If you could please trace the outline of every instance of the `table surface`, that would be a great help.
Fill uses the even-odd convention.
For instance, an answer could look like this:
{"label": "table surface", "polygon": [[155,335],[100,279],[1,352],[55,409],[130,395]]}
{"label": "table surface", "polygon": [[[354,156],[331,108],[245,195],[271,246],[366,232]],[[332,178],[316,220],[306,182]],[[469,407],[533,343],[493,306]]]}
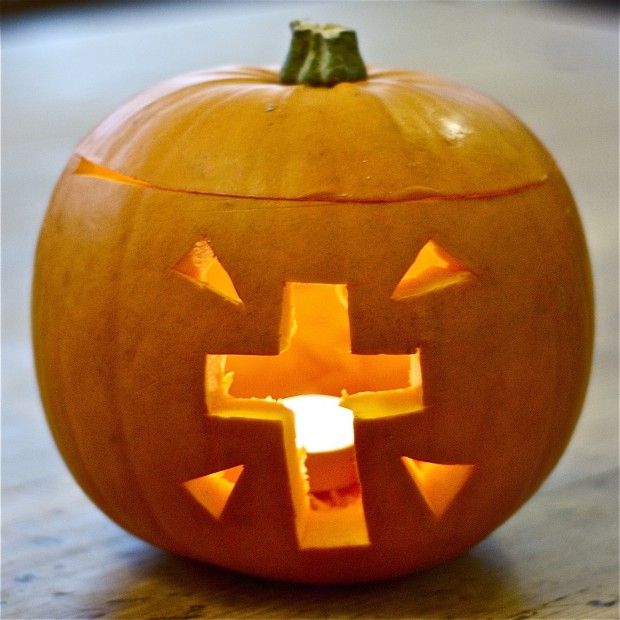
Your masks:
{"label": "table surface", "polygon": [[[46,19],[33,15],[3,23],[2,88],[2,515],[2,617],[9,618],[383,617],[388,618],[618,618],[618,23],[611,4],[591,4],[491,2],[235,3],[174,2],[57,12]],[[539,135],[556,156],[571,185],[580,208],[591,250],[597,296],[597,342],[591,383],[583,414],[567,453],[543,487],[523,509],[467,555],[431,571],[388,583],[330,588],[287,585],[241,576],[165,554],[119,530],[85,498],[65,469],[49,436],[36,390],[29,340],[28,303],[32,259],[38,228],[53,184],[79,137],[127,97],[155,81],[192,69],[223,64],[272,64],[282,61],[288,42],[287,22],[296,17],[345,23],[357,29],[366,59],[376,65],[420,69],[468,84],[506,103]]]}

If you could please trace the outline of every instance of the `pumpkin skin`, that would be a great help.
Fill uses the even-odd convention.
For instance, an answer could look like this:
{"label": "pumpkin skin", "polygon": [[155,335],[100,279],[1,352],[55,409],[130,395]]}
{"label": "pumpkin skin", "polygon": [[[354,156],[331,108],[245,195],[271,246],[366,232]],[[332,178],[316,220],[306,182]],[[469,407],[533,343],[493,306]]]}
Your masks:
{"label": "pumpkin skin", "polygon": [[[586,388],[592,345],[592,293],[587,251],[574,201],[552,157],[520,121],[498,104],[466,88],[420,73],[371,69],[366,80],[324,88],[279,85],[275,70],[244,67],[191,73],[156,86],[116,110],[78,146],[59,181],[44,222],[37,251],[33,297],[33,339],[42,401],[57,445],[79,484],[103,511],[128,531],[163,549],[242,572],[284,580],[324,583],[379,580],[430,567],[466,551],[510,516],[536,490],[558,460],[574,428]],[[355,451],[362,498],[349,509],[311,510],[298,460],[291,414],[277,402],[230,398],[222,374],[223,355],[277,356],[288,333],[286,283],[346,284],[352,354],[364,356],[409,356],[418,351],[423,385],[415,394],[400,390],[405,405],[352,393],[347,402],[355,414]],[[444,250],[472,275],[464,281],[400,299],[391,296],[408,267],[429,240]],[[243,304],[235,303],[180,275],[176,266],[199,241],[206,240],[228,273]],[[437,511],[427,497],[434,474],[417,483],[409,460],[470,468],[456,493]],[[244,469],[219,516],[210,513],[188,489],[187,482],[240,465]],[[218,415],[219,408],[240,410],[239,415]]]}

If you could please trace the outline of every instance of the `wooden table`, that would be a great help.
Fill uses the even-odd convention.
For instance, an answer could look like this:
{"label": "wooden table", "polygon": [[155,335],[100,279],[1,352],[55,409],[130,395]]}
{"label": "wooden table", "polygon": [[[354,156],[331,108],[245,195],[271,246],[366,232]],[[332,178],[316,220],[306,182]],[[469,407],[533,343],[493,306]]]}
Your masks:
{"label": "wooden table", "polygon": [[[617,18],[609,5],[591,4],[589,9],[558,3],[443,2],[294,4],[178,2],[58,13],[48,19],[33,16],[4,23],[2,69],[3,162],[2,265],[3,341],[2,372],[2,613],[5,618],[165,618],[255,617],[512,618],[618,618],[618,145]],[[304,587],[260,581],[160,553],[117,528],[86,499],[65,470],[48,434],[35,386],[29,341],[28,304],[32,259],[37,231],[53,183],[78,138],[129,95],[164,77],[195,68],[231,63],[270,64],[282,61],[288,42],[287,22],[296,16],[345,23],[357,29],[366,59],[378,65],[418,68],[464,82],[506,103],[531,126],[555,154],[572,186],[581,210],[592,254],[598,301],[598,337],[591,386],[580,424],[562,462],[536,496],[516,515],[470,553],[433,571],[392,582],[360,587]]]}

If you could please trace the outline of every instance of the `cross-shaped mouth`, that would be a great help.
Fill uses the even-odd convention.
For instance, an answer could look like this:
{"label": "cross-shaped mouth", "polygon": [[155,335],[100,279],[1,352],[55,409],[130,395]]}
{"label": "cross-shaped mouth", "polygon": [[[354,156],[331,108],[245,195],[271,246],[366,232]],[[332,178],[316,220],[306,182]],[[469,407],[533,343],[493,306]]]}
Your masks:
{"label": "cross-shaped mouth", "polygon": [[[370,545],[363,507],[363,487],[357,472],[353,420],[370,420],[381,417],[414,414],[423,410],[419,350],[409,354],[360,355],[351,353],[346,285],[315,283],[288,283],[285,288],[281,352],[277,355],[208,355],[206,367],[207,404],[210,415],[231,420],[279,420],[282,424],[293,502],[296,508],[299,548]],[[439,517],[468,479],[474,466],[425,463],[403,455],[402,464],[420,490],[431,511]],[[245,469],[242,465],[185,482],[186,489],[216,518],[223,518],[228,500]]]}
{"label": "cross-shaped mouth", "polygon": [[343,495],[359,494],[354,448],[354,420],[355,404],[350,404],[350,395],[356,395],[357,401],[378,393],[391,391],[395,395],[408,397],[410,411],[421,408],[421,379],[418,355],[356,355],[351,353],[346,286],[314,283],[288,283],[285,293],[287,311],[283,316],[283,350],[276,356],[228,355],[225,364],[226,372],[234,373],[229,394],[238,398],[274,399],[294,413],[296,444],[306,455],[306,472],[314,504],[318,498],[341,502]]}
{"label": "cross-shaped mouth", "polygon": [[[369,544],[362,506],[362,490],[357,472],[354,439],[354,416],[371,417],[385,412],[385,404],[396,414],[422,409],[421,379],[418,353],[397,355],[359,355],[351,353],[346,285],[292,282],[285,286],[281,333],[281,353],[272,356],[244,355],[207,355],[207,403],[212,415],[226,417],[259,417],[280,416],[284,424],[292,426],[296,450],[296,465],[290,465],[293,491],[296,477],[300,473],[307,508],[300,531],[300,547],[322,546],[324,540],[334,540],[335,530],[325,539],[325,530],[346,529],[349,544]],[[343,522],[343,513],[331,523],[326,514],[338,509],[349,514]],[[314,529],[312,514],[321,511],[321,527]],[[383,401],[384,408],[373,406],[378,401]]]}

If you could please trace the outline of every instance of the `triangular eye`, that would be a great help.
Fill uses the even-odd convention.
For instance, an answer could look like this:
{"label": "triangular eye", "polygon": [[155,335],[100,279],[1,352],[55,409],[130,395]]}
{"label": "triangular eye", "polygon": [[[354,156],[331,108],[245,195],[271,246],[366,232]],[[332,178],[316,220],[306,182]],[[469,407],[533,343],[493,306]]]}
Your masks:
{"label": "triangular eye", "polygon": [[243,464],[187,481],[183,485],[188,492],[216,519],[220,518],[233,491],[244,469]]}
{"label": "triangular eye", "polygon": [[431,240],[426,243],[416,257],[413,263],[402,277],[391,296],[392,300],[400,300],[419,296],[430,292],[439,289],[466,281],[472,277],[471,271],[452,257],[444,250]]}
{"label": "triangular eye", "polygon": [[215,255],[212,249],[206,240],[197,241],[189,252],[181,259],[174,268],[175,271],[184,276],[216,293],[225,299],[235,304],[243,304],[229,275]]}
{"label": "triangular eye", "polygon": [[438,518],[442,516],[473,473],[474,465],[470,464],[453,464],[449,465],[422,461],[403,456],[401,459],[406,468],[432,513]]}

